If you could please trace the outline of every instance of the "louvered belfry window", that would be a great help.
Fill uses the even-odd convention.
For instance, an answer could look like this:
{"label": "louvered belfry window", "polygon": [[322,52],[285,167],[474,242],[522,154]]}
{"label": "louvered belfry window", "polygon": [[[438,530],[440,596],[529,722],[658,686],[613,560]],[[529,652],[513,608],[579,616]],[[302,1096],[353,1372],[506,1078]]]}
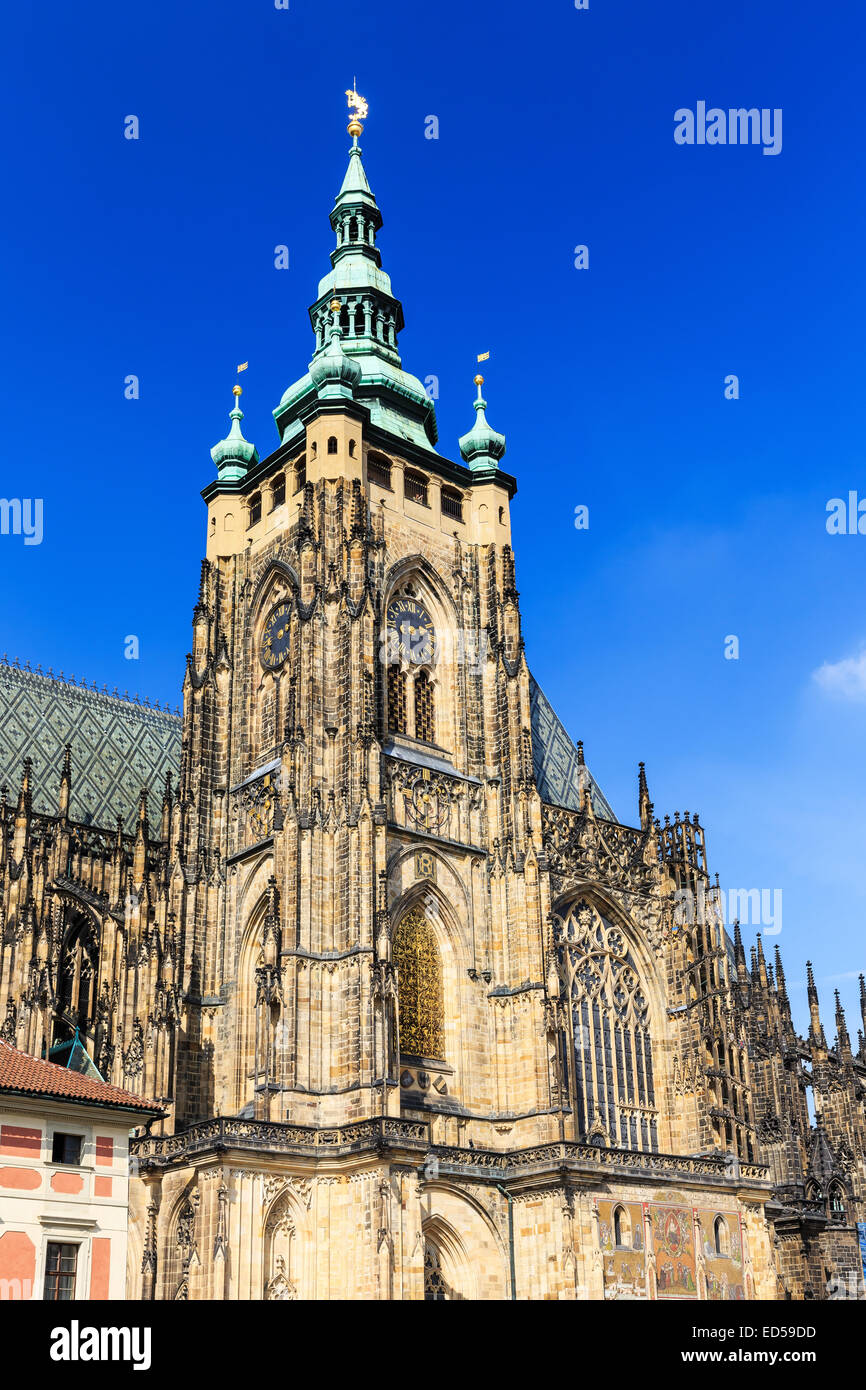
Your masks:
{"label": "louvered belfry window", "polygon": [[394,665],[388,668],[387,684],[388,704],[388,727],[395,732],[407,734],[406,674],[399,666]]}
{"label": "louvered belfry window", "polygon": [[432,683],[426,671],[421,670],[415,679],[414,692],[415,716],[415,737],[422,742],[435,743],[434,696]]}

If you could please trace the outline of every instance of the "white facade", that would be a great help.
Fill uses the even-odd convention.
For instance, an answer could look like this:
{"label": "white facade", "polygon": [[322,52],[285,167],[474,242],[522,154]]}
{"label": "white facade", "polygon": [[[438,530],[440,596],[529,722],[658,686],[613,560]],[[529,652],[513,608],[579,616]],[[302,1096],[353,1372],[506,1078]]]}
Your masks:
{"label": "white facade", "polygon": [[[123,1299],[125,1295],[128,1198],[128,1145],[131,1122],[141,1122],[137,1116],[68,1099],[14,1096],[0,1092],[0,1300],[43,1300],[47,1275],[61,1258],[66,1270],[62,1284],[64,1296],[79,1299]],[[81,1140],[78,1161],[65,1162],[55,1159],[55,1135],[69,1136],[69,1142],[57,1141],[75,1159],[76,1140]],[[65,1247],[61,1257],[52,1247]]]}

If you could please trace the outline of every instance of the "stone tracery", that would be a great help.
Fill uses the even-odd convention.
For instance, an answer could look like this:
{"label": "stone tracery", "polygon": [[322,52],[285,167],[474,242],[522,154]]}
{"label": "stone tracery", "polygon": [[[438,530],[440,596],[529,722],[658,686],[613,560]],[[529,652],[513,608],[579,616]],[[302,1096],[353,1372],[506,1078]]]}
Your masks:
{"label": "stone tracery", "polygon": [[581,900],[566,914],[559,927],[560,956],[570,1008],[570,1029],[574,1067],[573,1089],[579,1128],[582,1135],[600,1134],[611,1145],[633,1149],[658,1150],[658,1133],[649,1006],[630,947],[621,928],[609,922],[585,900]]}

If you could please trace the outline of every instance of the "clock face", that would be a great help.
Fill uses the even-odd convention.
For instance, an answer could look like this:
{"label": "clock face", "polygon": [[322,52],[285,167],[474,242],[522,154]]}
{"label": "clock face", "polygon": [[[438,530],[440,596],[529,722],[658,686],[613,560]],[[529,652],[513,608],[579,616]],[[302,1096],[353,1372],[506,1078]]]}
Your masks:
{"label": "clock face", "polygon": [[291,609],[288,604],[283,603],[273,610],[266,623],[262,640],[261,659],[264,668],[273,670],[280,666],[289,654]]}
{"label": "clock face", "polygon": [[411,598],[396,598],[388,605],[387,616],[389,655],[393,658],[400,657],[414,664],[422,665],[433,661],[435,646],[435,631],[430,614],[418,600]]}

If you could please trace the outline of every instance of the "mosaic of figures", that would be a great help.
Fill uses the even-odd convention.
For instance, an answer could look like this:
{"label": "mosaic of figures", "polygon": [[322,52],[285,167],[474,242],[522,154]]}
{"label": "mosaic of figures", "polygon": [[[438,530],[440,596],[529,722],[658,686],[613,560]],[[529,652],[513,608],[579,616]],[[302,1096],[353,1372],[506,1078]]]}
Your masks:
{"label": "mosaic of figures", "polygon": [[687,1206],[610,1200],[596,1202],[598,1238],[606,1299],[705,1299],[713,1301],[735,1301],[746,1299],[742,1233],[739,1214],[734,1210],[694,1209]]}

